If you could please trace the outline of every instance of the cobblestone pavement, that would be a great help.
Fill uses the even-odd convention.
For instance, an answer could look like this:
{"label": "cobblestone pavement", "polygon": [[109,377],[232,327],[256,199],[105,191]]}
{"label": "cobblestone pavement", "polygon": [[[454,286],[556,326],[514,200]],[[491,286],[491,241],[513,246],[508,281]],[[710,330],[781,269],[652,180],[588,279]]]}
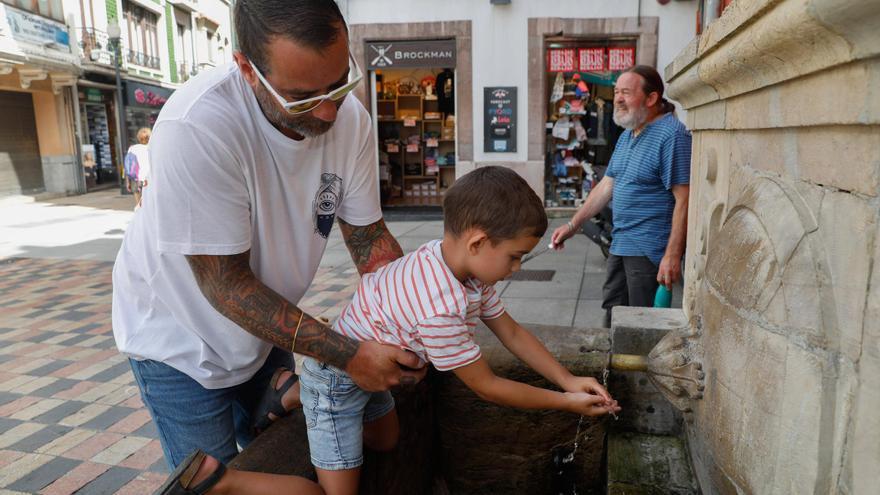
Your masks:
{"label": "cobblestone pavement", "polygon": [[[58,494],[149,493],[164,481],[167,473],[156,431],[142,403],[127,360],[116,350],[110,326],[111,282],[112,263],[75,260],[13,258],[0,261],[0,494],[31,493]],[[352,294],[357,282],[357,271],[349,264],[320,269],[302,305],[312,314],[336,317]]]}

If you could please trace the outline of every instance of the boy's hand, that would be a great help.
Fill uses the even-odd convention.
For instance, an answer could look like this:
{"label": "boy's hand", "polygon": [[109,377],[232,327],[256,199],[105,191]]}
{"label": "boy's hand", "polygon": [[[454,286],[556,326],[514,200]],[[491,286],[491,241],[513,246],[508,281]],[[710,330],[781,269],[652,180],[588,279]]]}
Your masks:
{"label": "boy's hand", "polygon": [[612,400],[607,402],[600,396],[587,393],[573,392],[568,392],[564,394],[567,404],[566,410],[579,414],[589,416],[599,416],[613,412],[615,413],[621,410],[616,401]]}
{"label": "boy's hand", "polygon": [[559,385],[567,392],[571,392],[575,393],[580,392],[584,392],[600,396],[606,402],[611,402],[613,399],[604,387],[593,377],[584,377],[572,376],[564,382]]}

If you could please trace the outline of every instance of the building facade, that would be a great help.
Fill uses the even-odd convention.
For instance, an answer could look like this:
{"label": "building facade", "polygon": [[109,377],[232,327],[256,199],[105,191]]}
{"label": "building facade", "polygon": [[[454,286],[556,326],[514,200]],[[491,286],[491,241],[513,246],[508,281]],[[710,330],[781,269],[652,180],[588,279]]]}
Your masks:
{"label": "building facade", "polygon": [[0,5],[0,140],[0,195],[75,190],[81,182],[77,173],[75,146],[75,119],[73,114],[74,86],[80,70],[79,57],[65,21],[64,12],[60,1],[41,2],[4,0]]}
{"label": "building facade", "polygon": [[402,0],[338,0],[349,23],[352,51],[369,82],[356,93],[373,115],[377,133],[383,205],[440,205],[443,192],[460,175],[482,165],[497,164],[511,167],[526,178],[548,207],[577,207],[596,179],[602,174],[620,129],[610,121],[613,84],[621,70],[635,63],[663,67],[695,36],[698,1],[646,2],[631,0],[616,2],[569,0],[546,2],[537,0],[414,2]]}
{"label": "building facade", "polygon": [[134,141],[138,128],[153,125],[160,109],[174,89],[203,70],[232,60],[231,7],[230,0],[56,0],[48,2],[29,0],[2,0],[0,22],[0,111],[18,117],[0,125],[0,194],[77,193],[121,185],[121,155]]}

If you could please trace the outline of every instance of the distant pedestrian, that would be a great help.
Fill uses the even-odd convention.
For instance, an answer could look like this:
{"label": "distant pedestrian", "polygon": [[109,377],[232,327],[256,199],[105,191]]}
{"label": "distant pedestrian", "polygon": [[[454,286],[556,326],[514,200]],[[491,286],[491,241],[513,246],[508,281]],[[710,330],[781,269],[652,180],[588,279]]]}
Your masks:
{"label": "distant pedestrian", "polygon": [[141,207],[142,191],[147,184],[151,168],[148,151],[148,144],[151,136],[151,132],[150,128],[145,127],[138,130],[137,137],[138,144],[133,145],[129,148],[125,158],[125,167],[127,186],[128,190],[133,194],[135,198],[136,208]]}
{"label": "distant pedestrian", "polygon": [[605,176],[590,193],[587,200],[567,224],[556,229],[553,234],[553,243],[559,246],[576,233],[584,222],[596,215],[613,199],[613,239],[608,260],[602,307],[606,309],[605,326],[610,326],[611,312],[613,306],[652,306],[658,285],[662,284],[670,289],[681,278],[681,260],[685,250],[691,152],[691,134],[675,116],[673,105],[663,97],[664,86],[661,77],[654,68],[639,65],[622,73],[615,84],[613,118],[616,124],[626,129],[618,140]]}

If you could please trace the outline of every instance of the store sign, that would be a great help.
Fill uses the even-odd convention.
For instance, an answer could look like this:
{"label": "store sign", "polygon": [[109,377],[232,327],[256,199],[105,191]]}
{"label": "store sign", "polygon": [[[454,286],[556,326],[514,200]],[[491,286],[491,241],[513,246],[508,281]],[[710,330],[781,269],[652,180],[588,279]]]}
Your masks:
{"label": "store sign", "polygon": [[517,87],[485,87],[484,92],[484,152],[516,152],[516,105]]}
{"label": "store sign", "polygon": [[62,23],[31,13],[0,4],[0,10],[5,10],[5,18],[12,36],[16,40],[62,51],[70,52],[70,42],[67,27]]}
{"label": "store sign", "polygon": [[454,68],[456,61],[456,42],[453,38],[445,40],[422,40],[375,42],[365,42],[365,55],[368,62],[367,68],[371,70],[389,68],[415,68],[419,67],[438,68]]}
{"label": "store sign", "polygon": [[548,70],[551,72],[568,72],[575,71],[576,69],[575,49],[571,48],[569,49],[552,49],[548,50]]}
{"label": "store sign", "polygon": [[631,47],[616,47],[608,49],[608,63],[610,71],[623,71],[635,65],[635,48]]}
{"label": "store sign", "polygon": [[172,95],[172,90],[152,85],[145,84],[126,81],[126,106],[153,108],[161,108],[167,100]]}
{"label": "store sign", "polygon": [[605,70],[605,52],[604,48],[584,48],[579,50],[579,71],[584,72],[601,72]]}
{"label": "store sign", "polygon": [[94,88],[85,88],[84,95],[86,100],[92,102],[103,102],[103,96],[102,92],[98,89]]}

